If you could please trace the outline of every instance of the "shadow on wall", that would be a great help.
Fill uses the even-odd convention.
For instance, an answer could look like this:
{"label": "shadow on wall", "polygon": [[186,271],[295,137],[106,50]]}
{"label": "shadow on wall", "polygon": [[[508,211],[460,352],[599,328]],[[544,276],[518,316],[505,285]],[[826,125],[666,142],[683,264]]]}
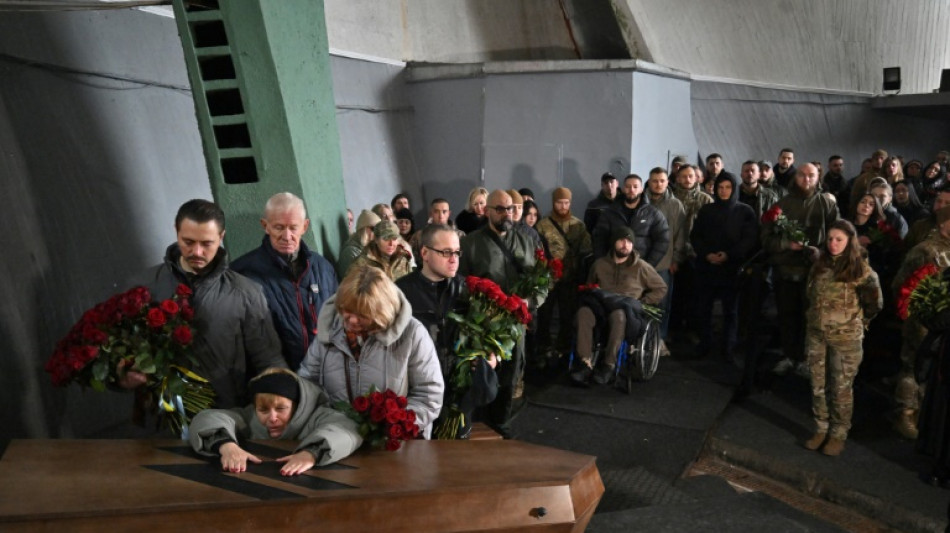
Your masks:
{"label": "shadow on wall", "polygon": [[[173,239],[172,219],[182,197],[208,196],[206,182],[202,191],[187,187],[191,174],[179,173],[178,166],[193,160],[194,147],[180,146],[194,138],[171,129],[154,131],[164,121],[183,115],[172,108],[185,105],[193,117],[191,97],[173,90],[49,71],[41,66],[7,65],[0,81],[0,167],[4,176],[0,197],[4,231],[4,267],[13,274],[0,281],[7,310],[0,314],[0,378],[3,438],[84,436],[128,418],[131,408],[131,395],[81,394],[78,388],[54,389],[43,367],[55,344],[86,309],[121,289],[117,284],[161,259],[153,243]],[[96,17],[77,18],[71,14],[12,14],[0,21],[0,50],[11,50],[17,41],[32,43],[30,51],[41,61],[57,65],[81,64],[93,58],[78,55],[98,51],[61,41],[63,35],[85,34],[80,31],[64,31],[63,26],[88,22]],[[178,144],[177,161],[149,166],[163,158],[153,152],[163,149],[162,143]],[[120,31],[123,40],[136,33],[134,26]],[[155,227],[152,218],[169,221]]]}

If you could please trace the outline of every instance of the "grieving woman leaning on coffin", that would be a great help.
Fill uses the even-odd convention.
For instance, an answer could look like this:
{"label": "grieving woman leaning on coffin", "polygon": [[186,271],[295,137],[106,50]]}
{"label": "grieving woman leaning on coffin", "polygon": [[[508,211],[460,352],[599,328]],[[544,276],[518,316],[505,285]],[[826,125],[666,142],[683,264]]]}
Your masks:
{"label": "grieving woman leaning on coffin", "polygon": [[284,464],[280,473],[287,476],[303,473],[316,465],[320,466],[336,462],[348,456],[362,444],[356,423],[342,413],[331,408],[328,396],[321,388],[286,369],[272,368],[266,370],[249,382],[249,392],[253,395],[254,403],[244,408],[224,410],[212,409],[199,412],[191,423],[189,440],[195,451],[204,455],[220,455],[223,470],[231,472],[244,472],[248,461],[261,464],[262,460],[240,447],[239,441],[246,439],[265,439],[298,440],[299,444],[293,454],[276,459]]}

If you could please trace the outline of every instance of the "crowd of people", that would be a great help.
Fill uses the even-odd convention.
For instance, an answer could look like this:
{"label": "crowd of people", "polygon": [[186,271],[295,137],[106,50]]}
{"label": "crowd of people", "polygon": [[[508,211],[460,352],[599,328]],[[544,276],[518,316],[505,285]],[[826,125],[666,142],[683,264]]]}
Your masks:
{"label": "crowd of people", "polygon": [[[418,225],[406,194],[348,216],[351,234],[342,244],[335,265],[308,248],[302,239],[310,224],[302,200],[287,192],[274,195],[263,209],[261,246],[230,263],[223,247],[224,213],[213,203],[196,199],[183,205],[176,219],[177,239],[149,280],[157,298],[168,294],[178,282],[193,288],[197,318],[196,357],[218,393],[214,418],[197,419],[193,442],[199,451],[220,455],[224,468],[238,471],[255,458],[238,447],[234,426],[257,428],[250,434],[301,439],[306,455],[285,457],[289,474],[347,455],[360,443],[352,425],[323,411],[329,403],[365,394],[373,387],[406,395],[421,435],[429,438],[445,401],[457,334],[447,316],[466,307],[464,276],[487,277],[507,292],[539,258],[558,258],[564,266],[562,277],[528,301],[534,319],[506,362],[492,355],[472,365],[472,386],[464,402],[466,436],[473,420],[481,420],[510,439],[512,419],[522,402],[525,369],[564,369],[574,353],[568,379],[576,385],[609,384],[616,377],[619,345],[639,336],[647,319],[643,305],[659,308],[663,355],[669,355],[668,341],[689,339],[696,357],[716,356],[744,368],[736,399],[755,393],[771,375],[793,372],[811,380],[815,433],[803,445],[833,457],[843,452],[851,423],[853,383],[871,341],[883,355],[900,354],[900,371],[895,378],[896,428],[905,438],[917,438],[921,421],[921,447],[938,457],[934,482],[950,487],[950,434],[940,417],[947,409],[947,397],[924,397],[924,392],[947,395],[943,383],[921,386],[935,374],[921,375],[919,358],[941,356],[932,337],[950,324],[897,318],[895,294],[921,265],[950,266],[950,198],[945,151],[928,165],[876,150],[849,179],[843,158],[797,164],[794,149],[781,149],[777,162],[747,160],[732,174],[721,154],[710,154],[702,167],[674,157],[670,168],[654,167],[647,176],[602,174],[599,194],[576,217],[569,188],[557,187],[546,202],[529,189],[489,191],[476,186],[453,222],[449,200],[431,199],[425,222]],[[140,387],[145,378],[133,369],[122,369],[122,387]],[[765,309],[774,307],[776,317],[771,329],[762,322]],[[722,327],[715,327],[714,302],[720,302]],[[274,403],[283,398],[291,411],[282,415]],[[767,359],[773,339],[782,357]],[[302,420],[293,413],[297,404],[307,404]],[[602,335],[603,357],[592,353]]]}

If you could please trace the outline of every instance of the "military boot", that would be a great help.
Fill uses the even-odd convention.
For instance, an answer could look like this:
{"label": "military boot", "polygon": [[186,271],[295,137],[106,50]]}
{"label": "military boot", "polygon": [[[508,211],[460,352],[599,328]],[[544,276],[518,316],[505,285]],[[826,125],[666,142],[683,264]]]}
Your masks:
{"label": "military boot", "polygon": [[826,440],[827,434],[824,432],[816,432],[813,436],[806,441],[803,444],[806,449],[813,450],[818,450]]}
{"label": "military boot", "polygon": [[907,409],[902,410],[894,424],[894,428],[903,437],[910,440],[914,440],[918,438],[918,430],[916,422],[916,414],[915,410]]}
{"label": "military boot", "polygon": [[831,456],[836,456],[840,455],[843,450],[845,446],[845,440],[834,437],[830,437],[825,444],[821,451],[824,455]]}

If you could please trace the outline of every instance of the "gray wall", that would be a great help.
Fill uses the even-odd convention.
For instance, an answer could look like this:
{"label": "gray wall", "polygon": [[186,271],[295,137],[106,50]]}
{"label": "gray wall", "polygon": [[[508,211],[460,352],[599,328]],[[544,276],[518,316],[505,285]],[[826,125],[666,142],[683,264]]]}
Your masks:
{"label": "gray wall", "polygon": [[331,65],[337,111],[337,124],[339,128],[346,203],[358,217],[360,210],[381,202],[387,203],[399,192],[406,191],[410,193],[414,211],[421,206],[422,179],[419,173],[413,139],[411,122],[412,112],[404,81],[404,65],[376,62],[331,55]]}
{"label": "gray wall", "polygon": [[621,177],[632,171],[645,176],[653,166],[666,166],[669,153],[696,153],[690,113],[689,81],[625,69],[573,70],[568,62],[551,62],[545,72],[533,63],[516,73],[517,65],[496,73],[487,63],[481,74],[459,79],[446,70],[446,76],[438,80],[439,67],[417,67],[413,77],[426,79],[411,84],[417,142],[429,200],[436,191],[450,200],[455,212],[463,207],[470,188],[480,185],[490,189],[531,187],[543,213],[551,211],[550,195],[555,187],[565,186],[573,190],[573,212],[578,215],[599,191],[599,176],[608,170]]}
{"label": "gray wall", "polygon": [[[79,388],[54,389],[42,367],[54,345],[87,308],[111,294],[128,276],[160,261],[165,247],[174,240],[173,217],[180,203],[194,197],[211,198],[179,41],[173,20],[136,11],[31,14],[5,13],[0,19],[0,213],[3,274],[0,278],[0,391],[0,437],[88,435],[130,415],[131,397],[81,392]],[[54,67],[91,71],[98,75],[68,74]],[[52,64],[24,66],[20,59]],[[131,78],[142,82],[119,81],[105,76]]]}
{"label": "gray wall", "polygon": [[797,162],[817,160],[826,164],[829,155],[838,154],[845,158],[845,176],[857,175],[862,160],[880,147],[892,154],[929,161],[933,159],[938,151],[946,147],[947,121],[930,120],[872,109],[868,98],[760,88],[730,84],[693,81],[692,86],[692,107],[697,141],[703,156],[716,151],[724,156],[726,168],[736,173],[743,161],[749,159],[775,159],[783,146],[795,149]]}

